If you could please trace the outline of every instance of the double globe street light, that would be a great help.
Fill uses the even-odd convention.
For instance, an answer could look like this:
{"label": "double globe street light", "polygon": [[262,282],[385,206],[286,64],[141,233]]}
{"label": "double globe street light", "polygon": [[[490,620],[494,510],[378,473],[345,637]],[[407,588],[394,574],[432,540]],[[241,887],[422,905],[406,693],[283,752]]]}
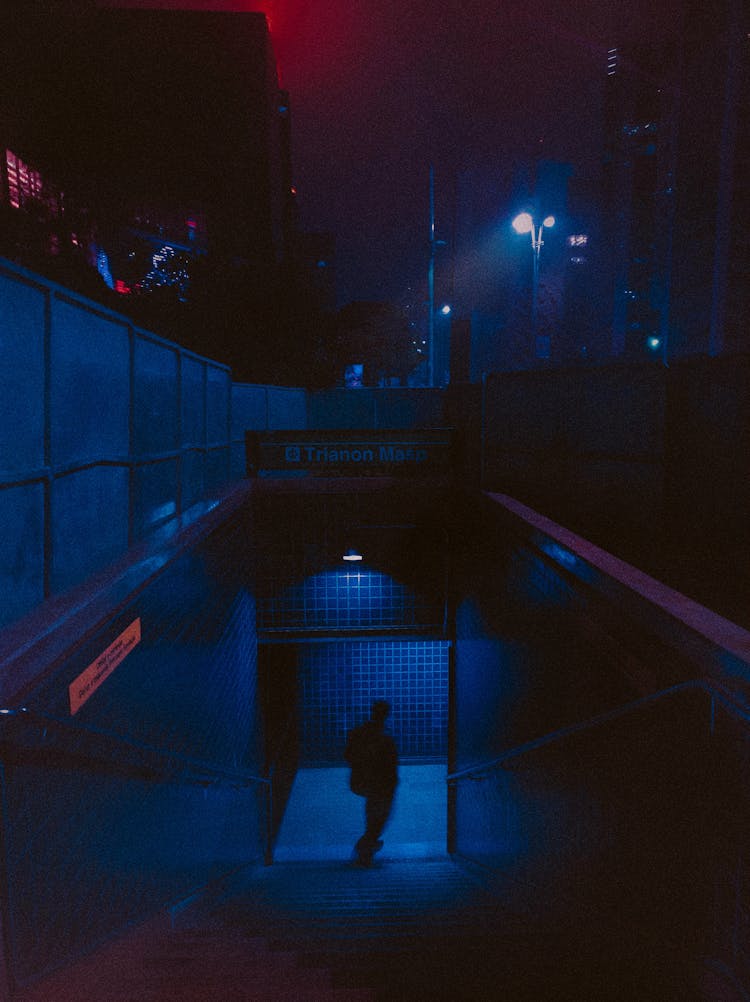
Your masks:
{"label": "double globe street light", "polygon": [[535,355],[540,356],[538,339],[537,310],[539,275],[539,258],[543,241],[542,237],[544,229],[553,227],[555,223],[555,216],[547,215],[537,227],[531,215],[527,212],[522,212],[513,219],[512,226],[518,234],[530,233],[533,259],[531,309],[531,326]]}

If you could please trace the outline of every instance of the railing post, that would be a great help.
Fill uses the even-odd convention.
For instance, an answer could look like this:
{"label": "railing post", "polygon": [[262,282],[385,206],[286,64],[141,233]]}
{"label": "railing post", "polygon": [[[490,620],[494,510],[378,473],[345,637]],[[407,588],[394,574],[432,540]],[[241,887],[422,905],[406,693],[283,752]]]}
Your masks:
{"label": "railing post", "polygon": [[269,866],[273,864],[273,807],[274,803],[273,792],[273,782],[271,778],[266,785],[264,797],[265,801],[265,838],[264,865]]}
{"label": "railing post", "polygon": [[447,853],[452,854],[457,853],[457,785],[454,781],[447,784],[448,789],[447,798]]}

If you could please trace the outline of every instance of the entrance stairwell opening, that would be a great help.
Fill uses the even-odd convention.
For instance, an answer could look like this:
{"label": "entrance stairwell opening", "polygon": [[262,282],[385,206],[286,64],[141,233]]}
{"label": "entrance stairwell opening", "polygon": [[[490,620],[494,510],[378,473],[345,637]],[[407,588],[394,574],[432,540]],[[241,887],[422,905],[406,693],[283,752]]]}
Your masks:
{"label": "entrance stairwell opening", "polygon": [[[259,650],[258,663],[266,733],[266,760],[269,771],[285,769],[288,781],[276,806],[274,861],[349,859],[364,825],[364,801],[349,790],[344,751],[348,731],[366,720],[373,700],[385,699],[392,705],[388,726],[399,748],[399,785],[384,839],[383,858],[429,858],[447,853],[448,704],[452,643],[447,609],[445,529],[432,518],[426,522],[403,518],[404,509],[387,511],[364,491],[343,492],[276,498],[273,507],[256,501],[255,560]],[[356,562],[343,559],[354,548],[363,559]],[[278,518],[280,502],[284,512],[283,521]]]}

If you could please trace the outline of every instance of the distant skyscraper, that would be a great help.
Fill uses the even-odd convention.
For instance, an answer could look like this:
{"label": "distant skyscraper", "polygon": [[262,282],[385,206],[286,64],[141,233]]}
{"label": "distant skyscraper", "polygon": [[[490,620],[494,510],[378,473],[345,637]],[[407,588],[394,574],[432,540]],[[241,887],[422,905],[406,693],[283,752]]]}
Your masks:
{"label": "distant skyscraper", "polygon": [[608,52],[603,201],[603,251],[609,257],[609,293],[612,306],[611,349],[613,356],[652,356],[661,360],[696,354],[714,355],[750,350],[750,244],[747,221],[750,215],[750,17],[747,0],[719,0],[711,5],[680,3],[669,34],[614,47]]}
{"label": "distant skyscraper", "polygon": [[705,353],[711,355],[750,350],[750,235],[750,15],[747,0],[718,0],[710,5],[685,4],[680,32],[679,105],[675,175],[676,202],[675,206],[671,290],[671,354]]}
{"label": "distant skyscraper", "polygon": [[605,287],[610,305],[611,327],[610,355],[636,358],[650,352],[658,358],[668,324],[669,251],[674,187],[674,157],[672,140],[674,125],[673,91],[669,83],[669,64],[662,46],[640,44],[612,47],[607,54],[605,102],[605,143],[603,173],[602,254],[607,263]]}
{"label": "distant skyscraper", "polygon": [[[93,245],[86,251],[107,285],[121,296],[117,304],[127,312],[129,299],[144,301],[155,290],[162,299],[168,288],[185,301],[195,271],[206,295],[208,261],[224,282],[234,273],[242,290],[243,305],[251,310],[278,282],[278,265],[288,256],[294,220],[292,203],[288,95],[280,89],[267,23],[263,14],[145,9],[88,9],[85,14],[41,13],[38,6],[5,20],[0,45],[0,148],[3,152],[0,200],[6,215],[15,208],[55,231],[56,253],[69,252],[71,241]],[[65,194],[53,205],[56,190]]]}

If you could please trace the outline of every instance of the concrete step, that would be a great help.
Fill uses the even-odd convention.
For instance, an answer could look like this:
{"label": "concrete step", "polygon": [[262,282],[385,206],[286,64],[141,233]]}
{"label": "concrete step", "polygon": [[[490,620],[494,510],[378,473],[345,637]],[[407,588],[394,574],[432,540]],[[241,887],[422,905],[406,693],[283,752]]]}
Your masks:
{"label": "concrete step", "polygon": [[668,957],[629,956],[629,946],[612,938],[607,922],[601,927],[581,914],[574,920],[546,899],[542,891],[495,877],[490,887],[476,871],[445,859],[419,860],[388,859],[369,871],[331,860],[280,864],[257,872],[240,874],[210,906],[208,915],[230,928],[267,936],[271,946],[300,953],[310,964],[332,970],[335,985],[356,988],[376,987],[378,1002],[598,1002],[694,1002],[689,990],[672,979],[674,969],[661,968]]}
{"label": "concrete step", "polygon": [[74,965],[20,991],[13,996],[14,1002],[177,1002],[351,1002],[374,1002],[376,996],[364,986],[347,987],[335,983],[331,971],[303,960],[301,954],[293,949],[273,949],[265,937],[252,935],[210,920],[203,927],[192,925],[187,929],[174,929],[163,918],[146,924]]}

